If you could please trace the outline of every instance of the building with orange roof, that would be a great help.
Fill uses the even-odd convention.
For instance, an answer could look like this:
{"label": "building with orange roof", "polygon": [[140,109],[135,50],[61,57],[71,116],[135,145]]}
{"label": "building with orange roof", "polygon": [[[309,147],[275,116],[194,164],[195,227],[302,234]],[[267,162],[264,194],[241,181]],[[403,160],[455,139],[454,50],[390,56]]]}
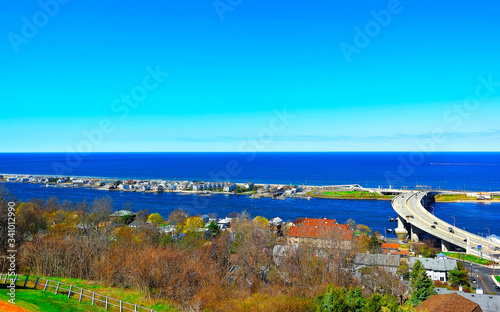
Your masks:
{"label": "building with orange roof", "polygon": [[450,294],[442,295],[435,295],[420,304],[416,306],[416,311],[441,312],[483,312],[479,304],[463,297],[455,293]]}
{"label": "building with orange roof", "polygon": [[354,231],[348,229],[348,225],[342,224],[338,224],[336,220],[322,219],[313,219],[306,218],[302,219],[298,219],[292,223],[287,233],[287,245],[310,244],[317,247],[331,247],[338,246],[339,242],[344,246],[348,246],[353,239]]}

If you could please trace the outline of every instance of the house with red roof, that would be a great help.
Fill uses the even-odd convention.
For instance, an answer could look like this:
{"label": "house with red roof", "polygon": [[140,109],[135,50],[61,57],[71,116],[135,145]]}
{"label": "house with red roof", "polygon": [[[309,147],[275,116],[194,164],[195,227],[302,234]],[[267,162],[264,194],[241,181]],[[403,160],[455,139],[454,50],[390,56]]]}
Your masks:
{"label": "house with red roof", "polygon": [[325,248],[338,247],[340,243],[344,247],[348,247],[352,241],[354,236],[354,231],[348,229],[348,225],[343,224],[339,224],[335,221],[337,220],[301,218],[293,222],[290,226],[287,233],[287,245],[292,245],[309,244],[313,246]]}

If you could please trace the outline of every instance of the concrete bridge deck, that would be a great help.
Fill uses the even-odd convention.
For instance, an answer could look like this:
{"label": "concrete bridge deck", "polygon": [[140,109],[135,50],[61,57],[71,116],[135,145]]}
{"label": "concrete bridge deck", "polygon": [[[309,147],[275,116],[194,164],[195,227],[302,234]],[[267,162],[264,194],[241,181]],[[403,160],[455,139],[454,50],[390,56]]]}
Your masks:
{"label": "concrete bridge deck", "polygon": [[[451,250],[453,246],[457,246],[465,250],[467,254],[480,255],[485,259],[498,258],[498,252],[494,250],[496,246],[500,251],[500,244],[495,243],[481,236],[463,230],[438,218],[427,210],[424,206],[429,201],[428,196],[439,194],[439,191],[423,191],[419,192],[410,192],[399,195],[392,200],[392,205],[394,209],[398,214],[398,228],[395,233],[404,233],[405,229],[411,240],[418,241],[420,234],[427,233],[437,238],[441,239],[443,251]],[[478,245],[482,245],[482,254],[477,250]],[[449,232],[451,227],[454,233]]]}

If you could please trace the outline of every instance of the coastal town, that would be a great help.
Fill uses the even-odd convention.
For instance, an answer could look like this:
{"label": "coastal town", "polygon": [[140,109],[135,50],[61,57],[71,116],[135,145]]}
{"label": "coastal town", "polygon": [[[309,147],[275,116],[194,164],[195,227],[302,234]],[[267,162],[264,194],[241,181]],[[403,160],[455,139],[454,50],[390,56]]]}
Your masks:
{"label": "coastal town", "polygon": [[[0,182],[40,184],[43,187],[74,188],[78,188],[82,187],[99,190],[112,191],[135,192],[155,193],[167,192],[185,194],[196,194],[205,196],[209,196],[215,194],[223,194],[234,195],[239,194],[248,195],[252,198],[269,197],[279,199],[290,197],[310,199],[317,191],[337,190],[342,191],[361,191],[364,189],[359,185],[317,186],[270,184],[258,184],[253,182],[239,183],[234,183],[227,181],[212,181],[208,182],[200,181],[173,181],[157,179],[153,180],[139,179],[123,179],[125,180],[106,178],[70,177],[46,176],[10,174],[0,174]],[[375,193],[372,189],[369,193]]]}

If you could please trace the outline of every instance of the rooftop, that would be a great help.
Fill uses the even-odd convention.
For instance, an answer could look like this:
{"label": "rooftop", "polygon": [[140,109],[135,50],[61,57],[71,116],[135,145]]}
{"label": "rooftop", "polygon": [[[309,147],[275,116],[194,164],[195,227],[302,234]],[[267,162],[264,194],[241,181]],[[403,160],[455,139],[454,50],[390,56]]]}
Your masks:
{"label": "rooftop", "polygon": [[341,240],[352,240],[353,236],[353,231],[348,229],[348,225],[338,224],[335,220],[321,219],[310,219],[306,218],[304,219],[298,219],[295,226],[291,226],[288,232],[288,236],[294,237],[309,238],[317,238],[324,239],[331,238],[333,239],[340,236]]}
{"label": "rooftop", "polygon": [[438,259],[424,258],[410,257],[410,268],[413,267],[414,263],[418,260],[422,263],[426,270],[441,271],[446,271],[453,270],[457,268],[457,261],[452,259]]}
{"label": "rooftop", "polygon": [[385,266],[398,267],[400,264],[400,255],[373,254],[360,253],[356,255],[355,261],[354,261],[356,265],[375,266]]}
{"label": "rooftop", "polygon": [[465,298],[478,304],[481,308],[483,312],[496,312],[500,311],[500,296],[494,296],[486,294],[479,294],[460,292],[449,290],[445,288],[434,288],[438,294],[450,294],[455,293]]}
{"label": "rooftop", "polygon": [[431,297],[416,307],[416,311],[441,312],[483,312],[480,306],[476,303],[456,293],[450,293],[452,294],[439,295],[435,295]]}

